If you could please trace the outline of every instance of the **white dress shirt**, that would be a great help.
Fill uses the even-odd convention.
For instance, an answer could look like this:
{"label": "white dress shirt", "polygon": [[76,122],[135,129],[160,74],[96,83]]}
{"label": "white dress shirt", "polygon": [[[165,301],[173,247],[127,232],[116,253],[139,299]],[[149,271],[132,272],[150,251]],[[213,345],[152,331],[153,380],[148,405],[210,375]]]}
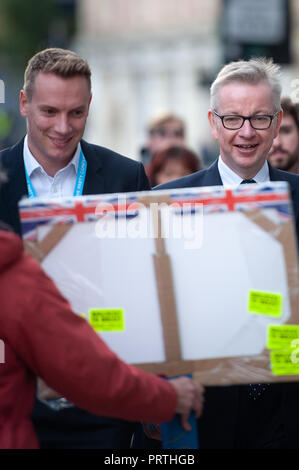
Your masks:
{"label": "white dress shirt", "polygon": [[[227,166],[219,155],[218,164],[218,168],[222,182],[224,187],[233,186],[238,186],[244,180]],[[258,173],[250,179],[254,179],[257,183],[268,182],[270,181],[269,172],[269,168],[266,160],[264,164]]]}
{"label": "white dress shirt", "polygon": [[37,197],[58,197],[73,196],[76,182],[79,160],[81,149],[80,143],[79,143],[74,156],[67,166],[57,172],[54,177],[48,175],[32,154],[28,146],[28,138],[26,134],[24,142],[23,154],[25,167]]}

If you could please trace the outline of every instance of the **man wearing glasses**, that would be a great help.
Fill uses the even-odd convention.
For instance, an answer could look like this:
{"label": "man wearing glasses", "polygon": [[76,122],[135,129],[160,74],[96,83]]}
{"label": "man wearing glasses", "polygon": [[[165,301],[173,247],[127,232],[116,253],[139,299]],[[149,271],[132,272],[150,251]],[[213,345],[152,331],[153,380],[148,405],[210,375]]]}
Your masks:
{"label": "man wearing glasses", "polygon": [[[280,104],[281,88],[279,77],[279,68],[270,61],[259,59],[252,59],[248,61],[232,62],[222,68],[211,87],[211,107],[208,116],[213,136],[218,142],[220,147],[220,156],[209,168],[173,181],[158,186],[159,189],[201,186],[211,186],[222,185],[227,186],[274,181],[287,181],[290,186],[298,237],[299,231],[299,176],[273,168],[266,160],[273,141],[278,134],[282,113]],[[206,387],[205,402],[205,410],[198,424],[200,444],[200,448],[299,448],[297,427],[299,420],[299,385],[294,383],[288,384],[259,384],[251,386]]]}

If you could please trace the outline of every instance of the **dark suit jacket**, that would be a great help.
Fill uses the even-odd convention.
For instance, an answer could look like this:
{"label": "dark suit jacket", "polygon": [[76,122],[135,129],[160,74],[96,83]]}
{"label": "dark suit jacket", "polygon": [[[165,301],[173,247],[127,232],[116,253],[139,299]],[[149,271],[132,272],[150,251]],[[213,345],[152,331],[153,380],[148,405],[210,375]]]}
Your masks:
{"label": "dark suit jacket", "polygon": [[[142,164],[126,157],[124,157],[106,148],[90,144],[82,140],[81,144],[84,155],[87,161],[87,166],[86,177],[82,195],[87,195],[120,192],[140,191],[150,189],[150,187]],[[28,196],[23,157],[23,139],[13,147],[3,150],[0,154],[0,164],[7,174],[8,178],[7,183],[3,184],[0,189],[0,219],[10,225],[16,232],[20,234],[21,230],[18,212],[18,202],[24,195]]]}
{"label": "dark suit jacket", "polygon": [[[106,449],[129,448],[132,434],[135,429],[136,423],[131,423],[121,420],[112,419],[96,416],[77,408],[66,408],[60,411],[54,411],[40,402],[36,401],[33,415],[33,419],[41,446],[47,448],[102,448]],[[89,144],[82,140],[81,145],[87,164],[86,178],[83,190],[84,195],[148,190],[150,187],[142,164],[105,148]],[[0,189],[0,219],[10,225],[20,235],[21,230],[17,205],[22,196],[28,195],[23,158],[23,139],[17,145],[0,152],[0,164],[7,174],[8,180]]]}
{"label": "dark suit jacket", "polygon": [[[198,421],[200,448],[234,448],[244,444],[250,447],[266,447],[267,439],[270,447],[276,447],[276,442],[272,442],[271,428],[281,423],[284,427],[286,440],[283,445],[290,448],[299,448],[299,440],[296,433],[296,427],[299,420],[299,408],[298,404],[299,390],[299,385],[295,383],[279,384],[271,385],[261,398],[255,402],[246,402],[247,393],[246,386],[206,387],[204,411],[202,416]],[[208,168],[184,177],[159,185],[154,189],[163,189],[211,186],[223,185],[218,169],[217,160]],[[299,239],[299,176],[278,170],[269,165],[270,181],[287,181],[290,187],[293,204],[297,230],[297,235]],[[259,424],[265,405],[265,399],[267,407],[269,428],[264,430],[264,435],[257,436]],[[275,403],[280,403],[277,420],[271,410],[271,405],[275,398]],[[239,433],[244,434],[243,444],[239,444]],[[272,413],[273,421],[269,418]],[[274,404],[272,408],[277,410]]]}

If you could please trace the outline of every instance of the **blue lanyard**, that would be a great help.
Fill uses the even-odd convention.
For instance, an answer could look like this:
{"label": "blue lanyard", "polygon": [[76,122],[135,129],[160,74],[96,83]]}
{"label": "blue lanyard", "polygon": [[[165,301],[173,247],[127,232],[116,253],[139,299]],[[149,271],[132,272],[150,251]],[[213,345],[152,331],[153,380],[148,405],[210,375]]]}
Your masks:
{"label": "blue lanyard", "polygon": [[82,151],[81,149],[80,153],[78,169],[76,182],[73,196],[78,196],[82,195],[85,180],[87,167],[87,163]]}
{"label": "blue lanyard", "polygon": [[[79,160],[78,170],[73,196],[78,196],[82,195],[85,179],[86,175],[87,163],[82,151],[81,149]],[[25,166],[25,172],[27,185],[28,195],[29,198],[36,198],[37,196]]]}

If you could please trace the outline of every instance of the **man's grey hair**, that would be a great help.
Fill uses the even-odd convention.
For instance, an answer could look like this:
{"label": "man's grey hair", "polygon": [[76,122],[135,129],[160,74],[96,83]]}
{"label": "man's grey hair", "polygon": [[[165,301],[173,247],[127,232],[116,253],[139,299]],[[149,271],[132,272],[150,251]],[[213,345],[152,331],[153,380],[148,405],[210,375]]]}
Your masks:
{"label": "man's grey hair", "polygon": [[219,105],[219,91],[223,85],[231,83],[242,83],[256,85],[262,83],[268,83],[272,91],[274,112],[278,112],[281,108],[280,101],[281,93],[280,72],[280,68],[278,65],[274,64],[272,59],[258,58],[253,58],[247,61],[242,60],[229,63],[222,68],[210,88],[210,105],[212,110],[217,110]]}

